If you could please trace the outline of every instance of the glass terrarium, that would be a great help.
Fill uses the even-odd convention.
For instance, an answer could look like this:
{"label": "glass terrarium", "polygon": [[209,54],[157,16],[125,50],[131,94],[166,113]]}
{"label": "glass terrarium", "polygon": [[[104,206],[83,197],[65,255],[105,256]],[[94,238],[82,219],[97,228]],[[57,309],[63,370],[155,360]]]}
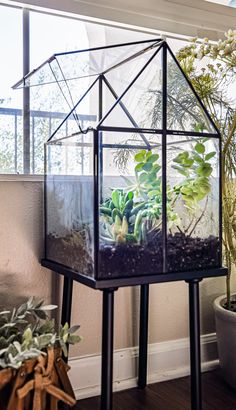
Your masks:
{"label": "glass terrarium", "polygon": [[45,145],[45,256],[44,265],[60,272],[70,272],[81,281],[88,279],[88,283],[117,279],[134,278],[132,284],[166,275],[189,277],[196,272],[213,270],[221,267],[221,206],[220,183],[220,134],[196,93],[184,74],[167,43],[161,39],[56,54],[23,80],[24,86],[56,84],[61,95],[71,109]]}

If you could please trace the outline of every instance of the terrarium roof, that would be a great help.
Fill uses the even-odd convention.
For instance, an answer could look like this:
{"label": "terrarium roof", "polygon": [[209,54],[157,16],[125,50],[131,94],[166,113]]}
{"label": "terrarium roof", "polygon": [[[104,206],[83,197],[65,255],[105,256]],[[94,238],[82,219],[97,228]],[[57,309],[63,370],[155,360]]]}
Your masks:
{"label": "terrarium roof", "polygon": [[[110,131],[138,132],[142,140],[145,140],[144,133],[162,133],[164,128],[168,134],[192,136],[199,135],[219,136],[218,130],[166,42],[161,39],[149,40],[54,54],[37,68],[29,73],[13,86],[14,89],[37,86],[56,86],[62,98],[69,107],[69,112],[65,118],[49,139],[54,141],[87,132],[92,129],[110,129]],[[60,131],[65,121],[75,121],[76,126],[70,134],[63,136]],[[87,114],[88,120],[83,123],[81,119],[81,114]]]}
{"label": "terrarium roof", "polygon": [[137,58],[143,54],[151,50],[155,50],[163,41],[162,39],[155,39],[151,40],[147,40],[134,43],[127,43],[94,48],[56,53],[51,56],[39,66],[27,74],[13,86],[14,89],[26,87],[45,85],[53,83],[64,82],[65,80],[70,81],[82,78],[91,77],[97,77],[108,72],[133,59]]}

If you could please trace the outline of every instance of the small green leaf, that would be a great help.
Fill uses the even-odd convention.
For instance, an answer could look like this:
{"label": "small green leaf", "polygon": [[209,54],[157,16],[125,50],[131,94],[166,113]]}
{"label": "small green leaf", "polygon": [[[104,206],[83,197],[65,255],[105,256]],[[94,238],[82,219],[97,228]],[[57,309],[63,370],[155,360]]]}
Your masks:
{"label": "small green leaf", "polygon": [[154,164],[152,170],[153,168],[153,172],[158,173],[160,171],[161,167],[160,165],[156,164]]}
{"label": "small green leaf", "polygon": [[118,190],[114,190],[113,192],[112,190],[112,201],[115,207],[118,208],[119,208],[119,200],[120,194]]}
{"label": "small green leaf", "polygon": [[173,162],[181,164],[186,161],[189,157],[189,153],[187,151],[183,151],[185,152],[182,152],[176,156],[173,160]]}
{"label": "small green leaf", "polygon": [[143,170],[147,172],[150,172],[152,168],[152,163],[150,162],[148,162],[143,165]]}
{"label": "small green leaf", "polygon": [[48,346],[50,344],[54,344],[52,343],[53,339],[53,335],[51,334],[44,334],[42,335],[41,335],[34,339],[38,340],[37,341],[37,344],[39,347],[41,349]]}
{"label": "small green leaf", "polygon": [[147,161],[152,163],[156,162],[159,158],[159,155],[157,154],[151,154],[147,159]]}
{"label": "small green leaf", "polygon": [[185,159],[183,162],[183,166],[187,168],[191,167],[193,165],[194,161],[194,159],[188,158],[189,159]]}
{"label": "small green leaf", "polygon": [[196,171],[197,171],[197,174],[201,176],[208,177],[211,175],[212,171],[213,170],[211,165],[207,163],[202,164],[200,167],[198,167]]}
{"label": "small green leaf", "polygon": [[69,325],[67,321],[62,328],[63,331],[68,331],[69,327]]}
{"label": "small green leaf", "polygon": [[146,152],[147,151],[144,150],[140,151],[140,152],[136,154],[134,158],[136,162],[143,162],[145,160]]}
{"label": "small green leaf", "polygon": [[206,154],[205,159],[207,161],[214,157],[216,154],[215,150],[214,152],[209,152],[211,153]]}
{"label": "small green leaf", "polygon": [[205,148],[204,144],[200,143],[197,143],[195,146],[195,151],[196,149],[197,153],[202,154],[205,152]]}
{"label": "small green leaf", "polygon": [[204,161],[199,155],[195,153],[194,156],[194,160],[199,163],[203,163]]}
{"label": "small green leaf", "polygon": [[31,341],[33,336],[32,333],[31,329],[29,327],[24,331],[23,336],[23,340],[27,341],[27,342]]}
{"label": "small green leaf", "polygon": [[45,305],[41,306],[40,310],[47,311],[49,311],[57,309],[58,306],[56,305]]}
{"label": "small green leaf", "polygon": [[134,193],[131,191],[129,191],[126,195],[125,200],[125,204],[128,200],[132,200],[134,197]]}
{"label": "small green leaf", "polygon": [[102,206],[98,209],[100,209],[100,213],[106,215],[111,216],[111,209],[104,206]]}
{"label": "small green leaf", "polygon": [[81,337],[79,335],[75,335],[69,334],[67,342],[70,344],[75,344],[81,341]]}
{"label": "small green leaf", "polygon": [[135,167],[135,171],[138,172],[142,171],[144,163],[142,162],[140,163],[138,163]]}

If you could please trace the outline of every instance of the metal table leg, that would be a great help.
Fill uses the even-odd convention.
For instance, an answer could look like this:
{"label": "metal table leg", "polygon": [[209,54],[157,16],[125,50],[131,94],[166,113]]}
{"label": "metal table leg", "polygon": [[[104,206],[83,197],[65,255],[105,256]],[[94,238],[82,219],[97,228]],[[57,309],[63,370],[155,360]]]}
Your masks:
{"label": "metal table leg", "polygon": [[[71,319],[72,300],[73,288],[73,281],[72,279],[65,276],[64,278],[63,289],[62,309],[61,316],[61,324],[63,325],[67,322],[70,327]],[[68,362],[68,357],[63,357],[64,361]],[[68,350],[68,345],[67,348]]]}
{"label": "metal table leg", "polygon": [[200,323],[199,300],[199,279],[188,280],[189,288],[189,312],[190,334],[190,351],[191,373],[191,410],[202,410],[202,405],[201,382],[201,359],[200,336]]}
{"label": "metal table leg", "polygon": [[142,389],[146,387],[147,383],[147,357],[148,335],[148,327],[149,305],[149,285],[141,285],[140,300],[140,313],[139,348],[139,355],[138,378],[138,387]]}
{"label": "metal table leg", "polygon": [[73,287],[73,281],[72,279],[65,276],[64,278],[63,291],[62,307],[61,318],[61,323],[64,324],[67,322],[70,326],[71,318],[72,299]]}
{"label": "metal table leg", "polygon": [[102,378],[101,401],[101,410],[112,410],[112,395],[113,373],[113,345],[114,323],[114,289],[107,289],[103,291],[103,307],[102,330]]}

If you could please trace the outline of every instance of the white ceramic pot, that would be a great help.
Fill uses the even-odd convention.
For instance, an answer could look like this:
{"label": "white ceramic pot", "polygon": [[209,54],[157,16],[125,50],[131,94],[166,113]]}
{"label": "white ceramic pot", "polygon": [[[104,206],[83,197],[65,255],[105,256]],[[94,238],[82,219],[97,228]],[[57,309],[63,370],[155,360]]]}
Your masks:
{"label": "white ceramic pot", "polygon": [[220,364],[223,374],[225,381],[232,387],[236,390],[236,312],[232,312],[224,308],[223,305],[226,300],[226,296],[220,296],[214,301],[214,305],[216,324],[216,329],[218,349]]}

